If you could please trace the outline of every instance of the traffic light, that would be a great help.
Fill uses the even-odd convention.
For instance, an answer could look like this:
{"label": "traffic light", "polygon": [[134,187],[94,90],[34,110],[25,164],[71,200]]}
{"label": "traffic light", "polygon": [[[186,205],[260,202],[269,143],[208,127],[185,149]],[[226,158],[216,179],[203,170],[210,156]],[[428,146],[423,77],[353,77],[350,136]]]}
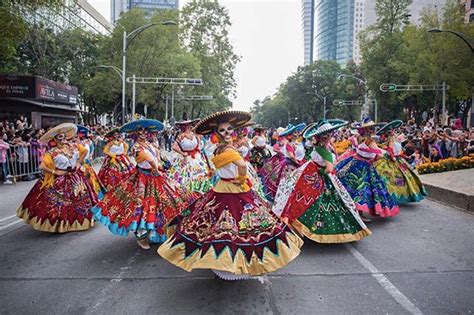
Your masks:
{"label": "traffic light", "polygon": [[397,87],[397,85],[392,83],[389,83],[385,84],[381,84],[380,87],[380,91],[385,92],[389,92],[396,91]]}

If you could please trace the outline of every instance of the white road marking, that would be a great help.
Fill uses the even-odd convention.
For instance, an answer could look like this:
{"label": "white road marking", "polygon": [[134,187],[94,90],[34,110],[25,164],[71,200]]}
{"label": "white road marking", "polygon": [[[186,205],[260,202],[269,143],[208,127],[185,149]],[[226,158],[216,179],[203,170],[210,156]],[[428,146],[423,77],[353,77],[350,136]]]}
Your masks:
{"label": "white road marking", "polygon": [[12,218],[16,217],[16,215],[13,215],[0,219],[0,223],[8,220]]}
{"label": "white road marking", "polygon": [[14,221],[6,225],[0,227],[0,231],[1,231],[9,227],[18,223],[22,222],[22,220],[18,220]]}
{"label": "white road marking", "polygon": [[346,243],[345,246],[364,268],[366,268],[383,288],[404,308],[411,314],[420,315],[422,314],[421,310],[416,307],[408,298],[391,283],[389,279],[385,277],[383,273],[382,273],[368,260],[355,248],[350,244]]}
{"label": "white road marking", "polygon": [[115,286],[118,283],[122,281],[125,274],[131,267],[135,262],[137,256],[141,254],[137,252],[127,260],[126,265],[120,268],[120,270],[116,276],[110,280],[110,281],[101,291],[99,295],[99,299],[92,306],[88,311],[88,312],[92,313],[99,312],[99,308],[109,299],[110,299],[111,291]]}

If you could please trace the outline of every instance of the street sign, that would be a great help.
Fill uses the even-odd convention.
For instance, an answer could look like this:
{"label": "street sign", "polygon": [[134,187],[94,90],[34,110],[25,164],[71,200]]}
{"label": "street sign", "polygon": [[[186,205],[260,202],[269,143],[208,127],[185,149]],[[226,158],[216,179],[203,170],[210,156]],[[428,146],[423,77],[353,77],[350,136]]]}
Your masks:
{"label": "street sign", "polygon": [[397,85],[392,83],[385,83],[380,85],[380,91],[384,92],[395,91],[396,91],[397,87]]}

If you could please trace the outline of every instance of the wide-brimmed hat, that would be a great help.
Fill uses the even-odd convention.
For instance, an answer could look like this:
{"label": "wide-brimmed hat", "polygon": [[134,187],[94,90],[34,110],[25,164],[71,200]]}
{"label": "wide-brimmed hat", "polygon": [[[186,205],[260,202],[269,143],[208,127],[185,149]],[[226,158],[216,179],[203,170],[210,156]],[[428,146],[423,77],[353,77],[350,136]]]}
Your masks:
{"label": "wide-brimmed hat", "polygon": [[368,118],[366,118],[361,122],[355,122],[351,124],[351,128],[357,129],[368,128],[372,128],[381,124],[379,123],[375,123],[372,119]]}
{"label": "wide-brimmed hat", "polygon": [[378,135],[383,134],[383,133],[400,127],[403,123],[403,121],[401,120],[394,120],[388,123],[387,123],[380,128],[376,133]]}
{"label": "wide-brimmed hat", "polygon": [[64,123],[57,126],[56,126],[45,133],[39,140],[40,142],[47,143],[59,134],[63,133],[64,134],[65,134],[68,139],[73,137],[77,132],[78,128],[77,127],[74,123]]}
{"label": "wide-brimmed hat", "polygon": [[286,129],[284,129],[280,134],[279,132],[279,136],[285,136],[290,135],[296,132],[301,132],[306,126],[306,124],[305,123],[301,123],[297,125],[295,125],[289,124]]}
{"label": "wide-brimmed hat", "polygon": [[312,122],[314,123],[307,124],[305,128],[303,129],[301,133],[304,135],[305,132],[310,128],[311,128],[317,124],[317,122]]}
{"label": "wide-brimmed hat", "polygon": [[228,110],[226,111],[218,112],[211,115],[201,120],[194,128],[194,132],[203,135],[211,134],[215,130],[219,124],[227,122],[231,124],[234,128],[238,128],[242,126],[246,123],[251,119],[250,113],[242,111],[232,110]]}
{"label": "wide-brimmed hat", "polygon": [[260,124],[256,124],[258,125],[253,126],[253,130],[256,131],[262,131],[268,129]]}
{"label": "wide-brimmed hat", "polygon": [[116,133],[120,133],[120,128],[116,127],[118,128],[114,128],[109,131],[105,134],[105,137],[111,137]]}
{"label": "wide-brimmed hat", "polygon": [[77,124],[76,127],[77,125],[77,132],[78,134],[81,133],[86,137],[88,137],[88,136],[91,132],[91,131],[88,127],[81,125]]}
{"label": "wide-brimmed hat", "polygon": [[335,119],[330,120],[322,119],[315,124],[311,127],[306,130],[303,134],[304,139],[309,139],[315,136],[320,136],[327,133],[338,129],[348,124],[348,122],[343,120]]}
{"label": "wide-brimmed hat", "polygon": [[181,127],[188,126],[192,126],[196,124],[201,120],[199,119],[195,119],[191,120],[183,120],[175,123],[176,126]]}
{"label": "wide-brimmed hat", "polygon": [[142,129],[153,132],[154,131],[160,131],[164,129],[164,127],[163,123],[157,120],[151,119],[139,119],[141,120],[136,120],[128,123],[119,128],[119,132],[129,133]]}

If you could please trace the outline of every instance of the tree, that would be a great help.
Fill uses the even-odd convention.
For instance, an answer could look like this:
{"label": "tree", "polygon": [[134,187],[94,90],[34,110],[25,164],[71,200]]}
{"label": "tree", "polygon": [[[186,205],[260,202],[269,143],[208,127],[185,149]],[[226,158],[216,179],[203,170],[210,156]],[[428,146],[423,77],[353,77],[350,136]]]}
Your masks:
{"label": "tree", "polygon": [[199,61],[201,69],[201,76],[204,82],[203,86],[199,88],[196,94],[206,94],[213,95],[215,99],[211,102],[191,104],[190,113],[192,117],[209,114],[218,110],[222,110],[231,106],[231,100],[235,95],[235,89],[236,85],[234,75],[235,66],[240,59],[234,52],[228,37],[229,31],[231,24],[229,15],[226,9],[216,1],[205,1],[191,0],[183,9],[180,19],[180,23],[182,31],[181,35],[181,39],[186,49],[194,55]]}

